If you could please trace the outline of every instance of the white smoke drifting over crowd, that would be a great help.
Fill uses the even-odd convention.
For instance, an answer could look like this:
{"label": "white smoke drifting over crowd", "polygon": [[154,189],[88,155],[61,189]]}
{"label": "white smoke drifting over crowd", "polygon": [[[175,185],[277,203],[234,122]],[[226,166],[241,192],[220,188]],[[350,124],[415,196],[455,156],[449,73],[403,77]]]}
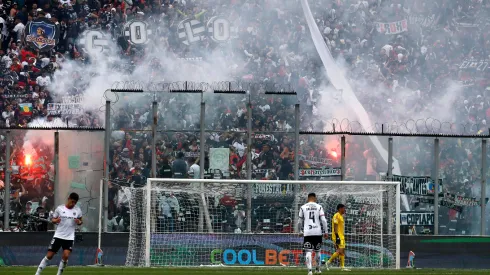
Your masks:
{"label": "white smoke drifting over crowd", "polygon": [[[137,83],[186,81],[207,83],[247,79],[264,84],[283,72],[281,80],[295,86],[300,78],[305,84],[304,91],[298,91],[298,100],[302,107],[302,130],[333,130],[331,121],[340,121],[335,130],[352,130],[354,124],[366,131],[380,131],[379,123],[384,123],[386,131],[403,132],[417,132],[414,127],[405,126],[396,128],[410,120],[426,123],[418,131],[439,133],[451,129],[451,123],[476,125],[487,123],[478,116],[468,122],[468,114],[489,104],[477,98],[481,91],[469,89],[454,74],[455,63],[462,61],[440,53],[444,47],[452,52],[476,39],[462,35],[465,31],[453,26],[449,18],[434,29],[432,21],[417,20],[436,9],[423,1],[406,1],[404,6],[385,1],[307,1],[311,7],[313,20],[308,25],[301,4],[307,0],[275,0],[262,7],[253,1],[245,1],[235,9],[215,4],[215,9],[220,9],[239,32],[230,42],[217,46],[210,40],[191,46],[188,51],[173,50],[166,39],[170,32],[160,34],[136,54],[127,57],[115,40],[110,40],[106,49],[97,53],[89,52],[85,54],[82,45],[77,45],[86,61],[65,59],[57,61],[60,69],[55,72],[49,89],[55,93],[55,102],[63,102],[64,98],[79,94],[85,112],[84,116],[68,119],[72,126],[103,126],[105,96],[112,100],[113,125],[122,116],[134,115],[125,113],[129,104],[133,113],[142,116],[131,120],[148,121],[153,91],[138,95],[104,93],[109,88],[124,88],[113,83]],[[177,95],[166,95],[159,93],[158,98],[159,112],[165,112],[164,125],[186,118],[185,123],[180,121],[176,124],[187,124],[198,121],[198,101],[184,105],[188,114],[182,116],[180,107],[171,106],[179,100]],[[401,13],[409,21],[408,29],[392,35],[378,35],[378,22],[396,22]],[[416,156],[404,152],[406,160],[400,160],[400,167],[395,171],[405,175],[413,172],[412,158],[422,159],[423,152]],[[386,144],[372,137],[369,146],[378,148],[379,157],[386,163]],[[67,120],[63,119],[32,121],[30,125],[66,126]],[[205,95],[206,105],[213,107],[227,103],[228,99]],[[319,47],[328,48],[330,60],[326,62],[319,51]],[[452,178],[453,182],[464,181],[470,176],[466,174]],[[155,28],[171,29],[161,20],[155,23]],[[181,57],[200,57],[202,62],[187,61]],[[461,162],[459,157],[452,151],[444,155]],[[310,33],[312,26],[316,26],[317,37],[316,42]],[[327,140],[328,147],[334,147],[338,141]],[[422,144],[406,141],[410,146],[420,148]],[[310,114],[305,111],[310,105],[314,111]],[[266,102],[256,102],[266,109]],[[465,52],[470,58],[472,53]],[[452,13],[459,13],[459,8]]]}

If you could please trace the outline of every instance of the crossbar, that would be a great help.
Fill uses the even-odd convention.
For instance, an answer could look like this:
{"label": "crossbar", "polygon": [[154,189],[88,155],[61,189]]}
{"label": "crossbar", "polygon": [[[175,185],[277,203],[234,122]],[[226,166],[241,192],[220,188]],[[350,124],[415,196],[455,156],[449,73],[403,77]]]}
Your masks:
{"label": "crossbar", "polygon": [[319,181],[297,180],[234,180],[212,179],[185,179],[163,178],[149,178],[148,181],[168,182],[179,183],[241,183],[245,184],[258,183],[289,184],[340,184],[344,183],[350,185],[391,185],[395,186],[400,184],[400,182],[380,181]]}

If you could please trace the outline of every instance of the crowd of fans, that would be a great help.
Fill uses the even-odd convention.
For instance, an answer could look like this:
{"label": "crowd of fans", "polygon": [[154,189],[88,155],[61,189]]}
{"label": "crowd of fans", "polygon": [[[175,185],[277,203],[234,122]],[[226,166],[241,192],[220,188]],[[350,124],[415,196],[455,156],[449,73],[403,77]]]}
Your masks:
{"label": "crowd of fans", "polygon": [[[90,63],[90,56],[75,41],[85,29],[98,29],[112,33],[128,69],[142,64],[146,53],[144,48],[132,46],[119,35],[124,23],[134,18],[145,20],[157,26],[155,42],[177,57],[203,57],[202,62],[206,62],[207,52],[218,51],[231,60],[242,60],[229,65],[230,77],[254,82],[288,84],[298,96],[266,95],[261,90],[251,91],[252,125],[253,179],[294,179],[293,158],[300,158],[300,168],[339,167],[340,145],[339,136],[301,136],[299,156],[294,156],[294,103],[300,101],[301,130],[324,130],[336,110],[325,110],[343,100],[341,92],[333,96],[324,92],[329,83],[324,75],[325,69],[314,48],[306,22],[298,1],[176,1],[62,1],[7,2],[3,4],[1,68],[3,75],[0,81],[0,127],[25,127],[35,118],[54,119],[48,114],[47,105],[57,100],[51,82],[54,71],[63,70],[63,63],[68,59],[82,64]],[[490,115],[490,104],[487,85],[489,56],[487,51],[490,41],[488,37],[490,1],[486,0],[333,0],[329,1],[309,1],[317,24],[332,55],[341,59],[356,94],[373,121],[407,121],[417,114],[450,113],[449,121],[468,126],[457,131],[472,134],[486,132],[486,121]],[[248,96],[206,97],[205,139],[205,167],[200,167],[200,98],[184,94],[168,94],[158,96],[157,177],[199,177],[202,168],[206,177],[246,178]],[[123,186],[140,186],[151,174],[151,95],[120,97],[112,122],[111,155],[110,218],[113,230],[124,231],[128,228],[128,211],[130,196]],[[478,193],[480,152],[478,139],[443,139],[441,143],[441,172],[445,191],[473,198]],[[205,23],[210,18],[218,15],[227,17],[237,30],[229,48],[219,48],[209,39],[190,47],[182,44],[177,34],[178,22],[191,17]],[[358,180],[375,179],[388,168],[367,138],[348,137],[346,178]],[[433,139],[417,138],[400,138],[395,140],[394,152],[404,176],[431,176]],[[28,22],[42,16],[60,25],[60,40],[53,51],[43,52],[27,47],[22,34]],[[447,233],[468,234],[472,229],[463,219],[475,214],[473,208],[467,207],[461,214],[448,210],[446,223],[457,224],[457,231]],[[216,170],[210,167],[209,148],[230,148],[229,169]],[[180,220],[184,212],[175,200],[163,195],[161,201],[162,217]],[[100,126],[97,111],[68,118],[81,126]],[[83,73],[74,74],[74,87],[66,94],[83,95]],[[223,208],[241,219],[240,201]],[[24,199],[41,203],[50,196],[40,192],[38,197]],[[31,112],[22,111],[20,104],[29,102],[33,107]],[[21,186],[38,186],[20,177]],[[52,184],[46,176],[45,183],[49,191]],[[16,144],[21,155],[22,138]],[[263,201],[256,201],[254,208],[262,205]],[[160,68],[165,72],[165,64],[159,64]],[[45,162],[50,162],[45,150]],[[173,222],[166,228],[176,228]],[[2,153],[6,145],[2,139]]]}

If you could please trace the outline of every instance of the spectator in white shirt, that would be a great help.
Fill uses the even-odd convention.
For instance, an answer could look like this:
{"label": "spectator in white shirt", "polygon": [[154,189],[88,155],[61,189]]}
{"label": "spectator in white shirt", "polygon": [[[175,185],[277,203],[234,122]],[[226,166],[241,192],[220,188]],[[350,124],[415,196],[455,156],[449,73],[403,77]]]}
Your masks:
{"label": "spectator in white shirt", "polygon": [[197,163],[197,160],[193,158],[190,158],[188,162],[189,169],[188,174],[191,176],[195,179],[199,179],[200,177],[200,167]]}
{"label": "spectator in white shirt", "polygon": [[15,32],[17,37],[16,38],[17,41],[21,41],[23,33],[24,33],[25,26],[18,17],[15,22],[16,24],[16,25],[13,30],[13,32]]}
{"label": "spectator in white shirt", "polygon": [[44,71],[42,74],[42,75],[37,77],[36,79],[36,83],[40,86],[42,87],[47,86],[51,83],[51,80],[49,76],[48,77]]}
{"label": "spectator in white shirt", "polygon": [[5,120],[9,119],[13,119],[15,114],[16,113],[12,110],[12,106],[10,104],[3,113],[2,111],[2,118]]}
{"label": "spectator in white shirt", "polygon": [[242,140],[238,140],[234,142],[232,146],[237,150],[239,156],[242,157],[244,156],[245,152],[245,144]]}

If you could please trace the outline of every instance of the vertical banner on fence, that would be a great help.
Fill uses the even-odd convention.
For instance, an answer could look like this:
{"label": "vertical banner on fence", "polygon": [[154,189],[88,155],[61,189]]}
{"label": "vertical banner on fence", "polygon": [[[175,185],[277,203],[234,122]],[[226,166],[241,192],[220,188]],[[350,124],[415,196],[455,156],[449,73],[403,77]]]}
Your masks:
{"label": "vertical banner on fence", "polygon": [[224,173],[228,173],[229,171],[229,159],[230,153],[229,148],[210,148],[210,169],[215,169],[220,170]]}
{"label": "vertical banner on fence", "polygon": [[376,24],[376,28],[379,33],[382,33],[388,35],[392,35],[402,33],[408,31],[408,27],[406,18],[403,20],[394,22],[390,22],[384,23],[386,22],[378,22],[374,24]]}

